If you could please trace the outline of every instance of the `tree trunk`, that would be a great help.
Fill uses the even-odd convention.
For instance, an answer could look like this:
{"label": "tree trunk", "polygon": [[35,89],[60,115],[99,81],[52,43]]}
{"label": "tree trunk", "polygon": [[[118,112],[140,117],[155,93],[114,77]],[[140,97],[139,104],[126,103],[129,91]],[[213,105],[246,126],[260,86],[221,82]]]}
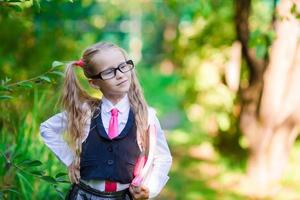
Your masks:
{"label": "tree trunk", "polygon": [[300,61],[300,48],[297,48],[298,43],[299,23],[295,17],[290,12],[291,8],[293,4],[291,0],[282,0],[278,5],[277,9],[278,13],[281,18],[275,21],[275,26],[276,38],[272,44],[269,56],[269,63],[257,60],[251,53],[254,50],[247,48],[248,34],[248,21],[248,17],[238,13],[246,9],[249,14],[250,6],[250,0],[237,0],[237,11],[236,22],[237,32],[243,47],[243,55],[250,69],[250,80],[249,87],[241,89],[242,110],[240,118],[240,126],[249,143],[250,155],[248,165],[248,174],[250,179],[255,187],[253,188],[256,192],[260,190],[264,192],[271,186],[278,183],[283,173],[288,161],[288,155],[298,133],[299,117],[296,112],[300,110],[300,99],[299,95],[300,85]]}
{"label": "tree trunk", "polygon": [[[288,159],[289,152],[292,146],[291,144],[293,143],[298,132],[296,126],[287,122],[287,124],[281,125],[276,131],[271,128],[262,127],[257,134],[263,136],[259,137],[260,141],[258,141],[256,145],[251,147],[251,153],[249,158],[248,169],[248,174],[250,178],[252,183],[255,183],[256,188],[252,188],[257,192],[261,193],[269,190],[271,186],[276,186],[282,175],[286,166]],[[257,189],[261,189],[263,191],[257,191]]]}

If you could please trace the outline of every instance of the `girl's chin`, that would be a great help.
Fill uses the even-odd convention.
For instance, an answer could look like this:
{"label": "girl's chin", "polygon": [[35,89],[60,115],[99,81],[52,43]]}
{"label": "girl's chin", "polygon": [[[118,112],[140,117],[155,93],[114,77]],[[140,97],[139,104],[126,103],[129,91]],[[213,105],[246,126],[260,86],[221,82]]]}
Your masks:
{"label": "girl's chin", "polygon": [[118,95],[122,95],[122,96],[128,93],[129,91],[129,89],[121,89],[123,90],[119,89],[118,91],[115,91],[115,94]]}
{"label": "girl's chin", "polygon": [[117,90],[121,92],[128,92],[130,87],[129,85],[121,85],[119,86],[118,86]]}

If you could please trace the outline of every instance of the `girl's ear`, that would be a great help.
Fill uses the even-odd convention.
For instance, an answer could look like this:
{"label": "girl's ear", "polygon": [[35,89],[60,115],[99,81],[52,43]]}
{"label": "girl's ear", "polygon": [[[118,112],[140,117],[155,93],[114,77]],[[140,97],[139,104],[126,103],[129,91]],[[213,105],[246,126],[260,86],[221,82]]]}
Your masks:
{"label": "girl's ear", "polygon": [[95,83],[93,80],[88,80],[89,83],[92,88],[96,89],[100,89],[100,86],[96,84]]}

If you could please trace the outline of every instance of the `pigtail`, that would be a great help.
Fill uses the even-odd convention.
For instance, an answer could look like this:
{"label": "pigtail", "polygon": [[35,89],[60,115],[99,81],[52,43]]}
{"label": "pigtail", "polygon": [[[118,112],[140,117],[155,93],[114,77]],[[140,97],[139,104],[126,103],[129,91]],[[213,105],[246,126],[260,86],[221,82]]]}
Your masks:
{"label": "pigtail", "polygon": [[131,86],[128,93],[128,97],[131,105],[134,112],[137,128],[137,136],[142,148],[142,151],[146,154],[148,154],[149,148],[149,137],[147,133],[148,125],[148,107],[146,102],[144,98],[143,92],[136,76],[135,72],[133,70],[132,75]]}
{"label": "pigtail", "polygon": [[80,169],[80,157],[81,151],[82,141],[85,125],[90,118],[91,114],[98,104],[99,100],[93,97],[89,96],[85,90],[81,86],[75,75],[74,69],[76,62],[71,62],[67,64],[65,71],[65,78],[63,86],[63,91],[60,100],[63,108],[66,112],[68,121],[67,127],[67,131],[70,141],[69,141],[71,149],[72,149],[75,155],[74,161],[76,168]]}

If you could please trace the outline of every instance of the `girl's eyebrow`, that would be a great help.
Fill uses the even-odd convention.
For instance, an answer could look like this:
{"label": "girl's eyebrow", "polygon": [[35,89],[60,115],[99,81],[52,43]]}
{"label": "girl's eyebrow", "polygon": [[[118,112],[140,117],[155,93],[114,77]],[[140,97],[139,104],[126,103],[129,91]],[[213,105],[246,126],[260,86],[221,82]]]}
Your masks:
{"label": "girl's eyebrow", "polygon": [[126,61],[122,62],[121,62],[116,66],[111,66],[104,70],[102,71],[105,71],[109,69],[114,69],[118,68],[121,64],[126,63]]}
{"label": "girl's eyebrow", "polygon": [[122,62],[121,62],[116,66],[118,67],[112,66],[105,68],[107,69],[102,70],[96,74],[98,74],[104,72],[108,70],[113,70],[119,67],[121,64],[126,63],[126,61]]}

